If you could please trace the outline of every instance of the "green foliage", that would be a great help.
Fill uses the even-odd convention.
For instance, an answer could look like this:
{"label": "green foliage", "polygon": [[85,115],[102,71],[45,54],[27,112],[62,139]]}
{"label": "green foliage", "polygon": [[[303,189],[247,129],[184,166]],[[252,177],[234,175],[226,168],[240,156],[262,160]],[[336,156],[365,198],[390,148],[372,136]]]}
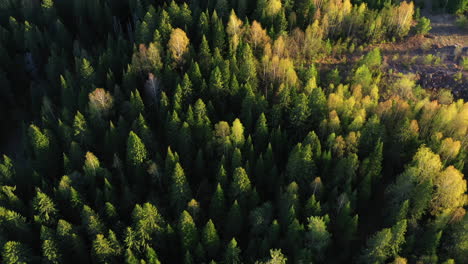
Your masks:
{"label": "green foliage", "polygon": [[262,113],[258,119],[256,124],[254,138],[255,142],[259,149],[260,150],[261,150],[266,147],[266,146],[268,139],[269,134],[268,130],[267,121],[265,115]]}
{"label": "green foliage", "polygon": [[[420,16],[423,1],[342,0],[122,1],[62,1],[44,0],[39,2],[5,0],[0,6],[0,119],[3,124],[0,167],[0,243],[2,263],[129,263],[133,264],[188,263],[444,263],[466,263],[466,207],[467,107],[462,90],[467,60],[459,47],[449,59],[461,68],[454,76],[455,86],[433,92],[423,90],[427,79],[439,85],[438,75],[428,76],[396,73],[398,58],[403,57],[404,71],[425,68],[441,68],[444,56],[423,48],[426,54],[408,61],[399,47],[407,47],[409,34],[426,34],[431,30],[430,20]],[[434,12],[455,12],[464,23],[467,0],[433,0]]]}
{"label": "green foliage", "polygon": [[241,122],[237,117],[233,122],[232,124],[231,135],[231,139],[234,145],[238,147],[242,147],[243,146],[245,141],[244,132],[244,128]]}
{"label": "green foliage", "polygon": [[147,151],[143,143],[139,137],[132,131],[130,131],[127,141],[127,161],[130,166],[132,166],[136,168],[140,167],[145,161],[147,157]]}
{"label": "green foliage", "polygon": [[61,263],[61,255],[59,251],[59,249],[56,243],[52,240],[44,240],[42,246],[42,251],[46,261],[46,263],[56,264]]}
{"label": "green foliage", "polygon": [[468,57],[464,57],[461,59],[461,63],[460,64],[463,69],[466,70],[468,69]]}
{"label": "green foliage", "polygon": [[222,223],[224,218],[223,216],[226,210],[226,203],[225,199],[224,192],[220,184],[218,184],[214,193],[211,199],[210,206],[210,216],[218,223]]}
{"label": "green foliage", "polygon": [[304,93],[302,93],[297,96],[294,97],[292,104],[293,106],[290,113],[290,120],[292,125],[296,128],[307,127],[306,123],[307,121],[310,116],[310,111],[308,102],[307,97]]}
{"label": "green foliage", "polygon": [[418,23],[415,28],[415,30],[417,34],[424,35],[428,33],[432,29],[430,20],[429,19],[425,17],[421,17],[418,21]]}
{"label": "green foliage", "polygon": [[383,263],[388,258],[389,252],[388,253],[389,247],[389,243],[391,242],[392,236],[390,229],[385,229],[378,232],[367,240],[367,248],[363,251],[363,255],[361,257],[361,263]]}
{"label": "green foliage", "polygon": [[233,179],[231,187],[231,196],[233,199],[242,198],[246,198],[251,189],[251,183],[249,178],[244,168],[240,167],[236,167],[233,173]]}
{"label": "green foliage", "polygon": [[281,249],[271,249],[270,252],[270,260],[264,263],[267,264],[285,264],[287,263],[287,259],[283,254],[281,251]]}
{"label": "green foliage", "polygon": [[213,259],[216,258],[220,245],[220,240],[215,227],[211,219],[210,219],[205,226],[202,233],[202,242],[207,252],[209,258]]}
{"label": "green foliage", "polygon": [[33,207],[35,211],[35,217],[34,217],[37,222],[41,224],[50,224],[48,225],[55,223],[58,211],[55,207],[55,205],[53,201],[45,194],[38,189],[37,190],[36,195],[33,200]]}
{"label": "green foliage", "polygon": [[228,213],[227,218],[225,229],[226,235],[228,237],[233,237],[237,236],[241,232],[243,224],[242,213],[239,205],[237,201],[238,200],[235,200],[230,209]]}
{"label": "green foliage", "polygon": [[361,62],[362,64],[367,66],[370,69],[375,69],[381,66],[382,62],[382,58],[381,53],[379,48],[376,48],[374,49],[365,55]]}
{"label": "green foliage", "polygon": [[119,249],[113,248],[116,246],[111,244],[113,242],[106,238],[102,234],[98,234],[93,242],[93,254],[99,262],[104,263],[111,261],[113,256],[119,255],[118,250]]}
{"label": "green foliage", "polygon": [[224,254],[224,263],[229,264],[238,264],[242,263],[240,257],[241,250],[239,249],[237,245],[237,242],[234,237],[228,244]]}
{"label": "green foliage", "polygon": [[287,174],[287,178],[289,182],[296,181],[302,184],[307,184],[309,179],[315,175],[316,168],[314,163],[312,150],[311,145],[308,144],[304,146],[300,143],[298,143],[291,152],[288,159],[286,170]]}
{"label": "green foliage", "polygon": [[310,246],[309,246],[313,253],[313,254],[317,260],[323,259],[323,254],[326,249],[329,245],[331,240],[331,234],[327,230],[326,224],[322,217],[313,216],[308,218],[307,233],[307,239]]}
{"label": "green foliage", "polygon": [[180,211],[191,197],[191,191],[186,178],[184,171],[178,162],[176,163],[171,177],[171,186],[170,190],[172,202],[175,207],[177,211]]}
{"label": "green foliage", "polygon": [[87,232],[89,238],[95,240],[93,239],[97,236],[96,235],[104,233],[104,229],[105,227],[98,214],[92,209],[88,206],[84,204],[81,214],[82,222],[83,226]]}
{"label": "green foliage", "polygon": [[240,47],[238,58],[239,56],[239,61],[242,62],[239,66],[239,68],[238,79],[240,83],[246,83],[250,84],[253,89],[255,89],[257,84],[256,81],[256,74],[257,76],[256,67],[256,63],[255,58],[252,52],[250,45],[246,44]]}
{"label": "green foliage", "polygon": [[50,141],[46,134],[45,134],[36,126],[32,124],[31,123],[28,130],[28,134],[30,139],[30,143],[32,147],[34,153],[37,159],[38,158],[39,159],[47,157],[50,146]]}
{"label": "green foliage", "polygon": [[367,241],[367,248],[363,252],[360,260],[364,263],[384,263],[388,258],[397,256],[400,250],[401,245],[405,242],[404,236],[406,231],[407,225],[406,220],[402,220],[390,229],[386,228],[378,232]]}
{"label": "green foliage", "polygon": [[89,143],[90,138],[87,121],[86,120],[84,116],[78,111],[75,116],[74,118],[73,125],[73,136],[81,143]]}
{"label": "green foliage", "polygon": [[198,242],[198,234],[197,227],[196,227],[191,215],[186,211],[183,211],[180,217],[179,222],[179,232],[182,245],[182,248],[186,250],[193,250]]}
{"label": "green foliage", "polygon": [[131,116],[135,118],[136,117],[141,113],[143,112],[144,108],[144,104],[141,98],[140,94],[138,90],[134,90],[136,91],[131,92],[130,99],[130,110]]}
{"label": "green foliage", "polygon": [[21,243],[16,241],[8,241],[3,245],[2,256],[3,263],[8,264],[24,264],[29,263],[32,259],[30,254],[30,250]]}
{"label": "green foliage", "polygon": [[459,27],[464,29],[468,28],[468,17],[465,15],[459,15],[456,21],[456,23]]}
{"label": "green foliage", "polygon": [[79,62],[79,74],[83,82],[88,83],[92,82],[92,78],[94,77],[94,69],[90,62],[85,58],[84,58],[80,61]]}

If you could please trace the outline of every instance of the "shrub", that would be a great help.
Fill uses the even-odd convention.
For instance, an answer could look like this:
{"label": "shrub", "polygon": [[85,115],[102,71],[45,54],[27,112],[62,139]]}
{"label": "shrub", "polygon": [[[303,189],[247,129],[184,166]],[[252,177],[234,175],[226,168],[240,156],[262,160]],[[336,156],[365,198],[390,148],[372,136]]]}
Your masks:
{"label": "shrub", "polygon": [[429,19],[425,17],[420,17],[422,18],[418,19],[418,23],[415,28],[416,34],[419,35],[424,35],[426,34],[432,29],[430,20]]}
{"label": "shrub", "polygon": [[462,57],[460,64],[460,66],[461,66],[463,70],[468,70],[468,57]]}
{"label": "shrub", "polygon": [[456,21],[456,24],[460,27],[466,29],[468,29],[468,17],[464,15],[460,15]]}

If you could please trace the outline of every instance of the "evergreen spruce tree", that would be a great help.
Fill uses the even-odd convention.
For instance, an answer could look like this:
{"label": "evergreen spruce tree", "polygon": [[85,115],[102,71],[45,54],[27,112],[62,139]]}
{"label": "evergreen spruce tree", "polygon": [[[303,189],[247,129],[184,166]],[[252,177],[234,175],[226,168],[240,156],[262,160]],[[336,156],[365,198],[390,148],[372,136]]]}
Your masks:
{"label": "evergreen spruce tree", "polygon": [[237,243],[237,242],[234,237],[228,244],[224,254],[224,263],[231,264],[238,264],[242,263],[241,260],[241,256],[240,258],[241,250],[238,248]]}
{"label": "evergreen spruce tree", "polygon": [[226,202],[223,189],[222,190],[221,184],[218,183],[218,184],[214,193],[211,199],[210,206],[210,210],[209,208],[211,218],[214,219],[215,223],[224,223],[224,216],[226,209]]}
{"label": "evergreen spruce tree", "polygon": [[207,252],[209,258],[213,259],[216,258],[220,245],[220,240],[215,227],[211,219],[210,219],[205,226],[202,233],[202,241],[205,248]]}
{"label": "evergreen spruce tree", "polygon": [[35,221],[41,224],[46,224],[51,225],[55,223],[57,219],[58,211],[55,204],[49,196],[48,196],[39,189],[37,189],[36,194],[36,195],[33,200],[33,207],[35,211],[35,215],[34,217]]}
{"label": "evergreen spruce tree", "polygon": [[198,242],[198,233],[197,228],[191,216],[187,211],[183,211],[181,214],[179,221],[179,233],[182,245],[183,250],[189,251],[194,250],[196,245]]}
{"label": "evergreen spruce tree", "polygon": [[171,204],[173,204],[176,213],[181,211],[184,207],[190,198],[192,197],[190,187],[187,181],[184,171],[179,163],[176,163],[171,177],[171,185],[170,189],[171,199]]}

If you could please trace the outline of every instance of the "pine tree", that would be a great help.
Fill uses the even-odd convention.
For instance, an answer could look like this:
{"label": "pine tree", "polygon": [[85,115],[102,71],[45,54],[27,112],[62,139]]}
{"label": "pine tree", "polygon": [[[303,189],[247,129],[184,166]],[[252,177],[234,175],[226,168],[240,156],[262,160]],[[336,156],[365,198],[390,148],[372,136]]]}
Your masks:
{"label": "pine tree", "polygon": [[133,131],[141,138],[145,146],[147,146],[150,148],[147,150],[151,150],[151,146],[154,145],[153,135],[150,128],[148,126],[145,119],[141,113],[136,120],[134,122],[132,126]]}
{"label": "pine tree", "polygon": [[238,200],[235,200],[231,207],[229,211],[226,219],[224,232],[225,236],[229,237],[233,237],[239,235],[242,229],[243,224],[242,217],[242,213],[239,205],[237,201]]}
{"label": "pine tree", "polygon": [[239,50],[239,56],[238,54],[239,62],[239,66],[238,80],[243,84],[247,83],[255,90],[257,86],[257,81],[256,62],[251,48],[249,44],[243,44]]}
{"label": "pine tree", "polygon": [[176,213],[181,211],[192,196],[191,193],[190,187],[187,181],[184,171],[179,163],[176,163],[173,170],[171,178],[171,185],[170,190],[171,198],[171,202],[174,206]]}
{"label": "pine tree", "polygon": [[310,216],[318,216],[322,215],[322,211],[320,201],[317,201],[316,197],[313,193],[310,198],[307,201],[304,207],[304,212],[305,216],[309,217]]}
{"label": "pine tree", "polygon": [[343,259],[349,256],[351,244],[356,238],[358,225],[358,216],[353,214],[351,207],[350,202],[347,202],[346,205],[341,208],[338,214],[336,222],[337,230],[342,235],[337,239],[342,249],[342,255]]}
{"label": "pine tree", "polygon": [[159,15],[159,17],[156,28],[160,31],[162,39],[163,44],[164,43],[169,40],[169,37],[171,33],[173,30],[173,28],[171,24],[171,19],[167,11],[163,9],[162,10]]}
{"label": "pine tree", "polygon": [[129,249],[126,249],[125,254],[125,264],[138,264],[140,263],[131,250],[131,249],[127,248]]}
{"label": "pine tree", "polygon": [[130,112],[132,119],[138,118],[139,114],[143,113],[145,107],[139,92],[137,89],[132,92],[131,91],[130,100]]}
{"label": "pine tree", "polygon": [[368,201],[372,193],[372,189],[377,183],[380,179],[380,175],[382,167],[383,154],[382,153],[383,143],[379,140],[372,154],[362,162],[362,169],[361,169],[363,176],[361,186],[360,201],[364,202]]}
{"label": "pine tree", "polygon": [[281,249],[270,249],[270,259],[264,264],[285,264],[287,263],[287,259],[281,251]]}
{"label": "pine tree", "polygon": [[152,264],[160,264],[160,262],[156,253],[154,249],[150,247],[147,247],[146,250],[146,258],[147,262],[145,263]]}
{"label": "pine tree", "polygon": [[199,17],[199,20],[197,24],[197,32],[200,40],[204,38],[206,43],[206,36],[209,34],[210,28],[209,14],[206,12],[202,12]]}
{"label": "pine tree", "polygon": [[44,257],[45,261],[45,263],[56,264],[62,263],[62,258],[57,244],[52,240],[44,240],[42,244],[42,253]]}
{"label": "pine tree", "polygon": [[88,237],[92,240],[96,239],[96,235],[104,233],[104,225],[101,220],[98,214],[92,209],[88,206],[84,204],[81,214],[81,220],[83,227],[87,231]]}
{"label": "pine tree", "polygon": [[297,129],[303,129],[305,125],[307,127],[306,123],[311,114],[308,102],[307,97],[304,93],[301,93],[293,98],[292,106],[293,104],[293,106],[290,113],[290,121],[293,126]]}
{"label": "pine tree", "polygon": [[222,96],[224,88],[224,84],[221,72],[219,68],[217,67],[215,67],[211,72],[209,84],[209,88],[212,95],[216,97],[214,98],[222,98]]}
{"label": "pine tree", "polygon": [[375,235],[368,239],[366,244],[367,246],[363,252],[360,259],[362,263],[383,263],[388,258],[389,252],[389,244],[392,239],[392,234],[390,229],[383,229],[375,234]]}
{"label": "pine tree", "polygon": [[130,131],[127,141],[127,161],[129,165],[134,167],[135,168],[139,168],[145,161],[147,157],[147,152],[145,147],[143,143],[139,137],[132,131]]}
{"label": "pine tree", "polygon": [[242,263],[240,253],[241,255],[241,250],[239,249],[237,245],[237,242],[234,237],[232,239],[227,246],[227,247],[224,254],[224,263],[229,264],[238,264]]}
{"label": "pine tree", "polygon": [[212,57],[209,45],[205,35],[203,35],[199,50],[199,57],[200,65],[202,72],[205,76],[208,76],[211,71],[212,63],[211,57],[212,59]]}
{"label": "pine tree", "polygon": [[[222,21],[222,17],[218,19],[218,15],[216,10],[215,10],[212,15],[211,20],[211,31],[212,49],[218,48],[220,50],[224,50],[225,44],[225,31],[224,26]],[[220,0],[223,1],[225,0]]]}
{"label": "pine tree", "polygon": [[95,188],[95,182],[102,170],[102,168],[100,168],[100,164],[99,160],[93,153],[89,152],[87,152],[85,156],[85,162],[83,168],[84,174],[85,172],[86,180],[87,182],[89,187]]}
{"label": "pine tree", "polygon": [[262,151],[266,146],[268,142],[269,133],[268,130],[267,121],[265,116],[263,112],[259,117],[256,124],[255,132],[254,137],[256,146],[258,151]]}
{"label": "pine tree", "polygon": [[46,134],[41,131],[38,127],[32,124],[29,127],[28,134],[30,139],[30,143],[32,147],[35,156],[39,159],[44,159],[48,156],[50,148],[50,140]]}
{"label": "pine tree", "polygon": [[218,184],[214,193],[211,199],[209,211],[210,211],[210,216],[213,220],[214,218],[215,223],[223,223],[224,217],[224,213],[226,210],[226,203],[223,188],[222,190],[221,184],[218,183]]}
{"label": "pine tree", "polygon": [[36,190],[36,195],[33,200],[33,206],[35,213],[34,217],[35,221],[41,224],[51,225],[55,223],[57,219],[58,211],[55,204],[51,198],[49,197],[39,189]]}
{"label": "pine tree", "polygon": [[137,24],[136,35],[136,39],[137,43],[144,44],[148,43],[150,40],[151,35],[150,34],[150,30],[148,25],[146,21],[142,21],[144,22]]}
{"label": "pine tree", "polygon": [[198,234],[197,227],[196,227],[191,215],[186,211],[182,211],[179,221],[179,234],[181,239],[182,247],[184,250],[189,251],[194,250],[196,245],[198,242]]}
{"label": "pine tree", "polygon": [[117,248],[113,248],[112,242],[103,235],[102,234],[98,234],[93,242],[92,252],[98,261],[104,263],[112,261],[113,257],[115,257],[118,253]]}
{"label": "pine tree", "polygon": [[5,183],[9,184],[13,183],[13,176],[15,175],[15,171],[13,162],[7,155],[3,155],[3,160],[1,164],[0,162],[0,180]]}
{"label": "pine tree", "polygon": [[397,256],[399,253],[402,245],[405,241],[405,234],[407,230],[407,222],[406,220],[402,220],[398,222],[391,228],[392,238],[392,239],[390,243],[390,253],[389,251],[390,256]]}
{"label": "pine tree", "polygon": [[92,83],[93,82],[94,74],[94,69],[90,62],[85,58],[82,58],[82,60],[79,60],[77,65],[79,65],[79,72],[81,79],[85,85],[88,85]]}
{"label": "pine tree", "polygon": [[132,213],[132,221],[135,232],[132,230],[128,230],[127,234],[128,242],[132,242],[133,240],[137,240],[137,242],[133,242],[135,249],[141,250],[146,247],[149,246],[154,236],[161,235],[162,231],[162,226],[164,225],[164,221],[157,208],[153,204],[149,203],[146,203],[142,205],[137,204],[134,209]]}
{"label": "pine tree", "polygon": [[242,167],[242,154],[240,150],[240,149],[237,148],[233,150],[231,162],[231,166],[233,173],[236,168]]}
{"label": "pine tree", "polygon": [[190,166],[190,164],[194,164],[190,161],[193,159],[193,155],[192,148],[193,150],[192,141],[191,130],[188,123],[186,122],[185,121],[179,131],[179,136],[178,134],[179,139],[177,141],[178,145],[177,149],[180,154],[181,152],[182,159],[187,166]]}
{"label": "pine tree", "polygon": [[26,246],[19,242],[15,241],[8,241],[3,245],[2,256],[3,263],[8,264],[24,264],[28,263],[32,260],[31,256],[30,251]]}
{"label": "pine tree", "polygon": [[364,56],[365,57],[361,60],[361,64],[364,65],[365,65],[370,69],[374,70],[381,66],[382,60],[382,58],[381,53],[379,48],[375,48]]}
{"label": "pine tree", "polygon": [[235,168],[233,174],[233,178],[231,186],[231,195],[232,199],[236,199],[241,198],[242,200],[246,199],[248,195],[251,190],[251,185],[250,180],[244,168],[240,167],[236,167],[238,168]]}
{"label": "pine tree", "polygon": [[209,258],[213,259],[216,258],[220,245],[220,240],[215,227],[211,219],[210,219],[205,226],[202,233],[202,242],[207,252]]}
{"label": "pine tree", "polygon": [[201,208],[200,210],[200,205],[194,198],[187,203],[187,210],[189,213],[193,218],[195,222],[198,222],[200,214]]}
{"label": "pine tree", "polygon": [[286,244],[285,244],[289,254],[293,259],[298,256],[298,251],[303,242],[303,237],[302,233],[304,232],[304,228],[303,225],[301,225],[297,219],[294,219],[289,225],[286,230],[287,230],[286,237]]}

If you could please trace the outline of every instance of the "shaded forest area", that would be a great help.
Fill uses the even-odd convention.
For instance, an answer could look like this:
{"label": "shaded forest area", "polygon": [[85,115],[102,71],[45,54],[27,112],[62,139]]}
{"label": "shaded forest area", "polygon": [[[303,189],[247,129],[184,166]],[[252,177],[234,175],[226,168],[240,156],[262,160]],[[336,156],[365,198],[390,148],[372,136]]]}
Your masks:
{"label": "shaded forest area", "polygon": [[[25,263],[187,263],[257,264],[298,263],[465,263],[468,258],[467,180],[468,105],[465,101],[468,61],[465,44],[468,0],[399,1],[393,0],[212,0],[208,1],[94,0],[4,0],[0,2],[0,112],[2,131],[0,166],[0,263]],[[433,32],[430,19],[438,19],[441,13],[450,13],[460,28],[445,34],[442,22],[436,21]]]}

